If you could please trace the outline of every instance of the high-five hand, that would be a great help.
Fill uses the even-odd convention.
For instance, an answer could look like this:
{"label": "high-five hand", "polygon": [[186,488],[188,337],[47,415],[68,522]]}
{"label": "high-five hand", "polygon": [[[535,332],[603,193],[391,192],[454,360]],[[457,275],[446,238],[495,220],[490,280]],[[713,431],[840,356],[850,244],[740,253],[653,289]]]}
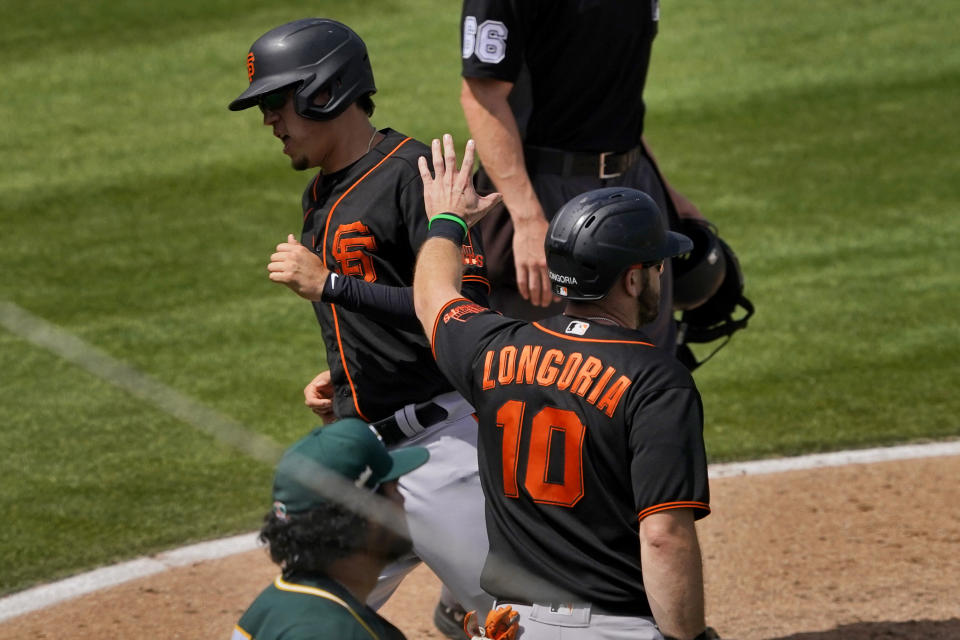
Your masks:
{"label": "high-five hand", "polygon": [[426,158],[421,156],[418,161],[420,172],[424,185],[424,199],[426,212],[429,218],[441,213],[452,213],[462,218],[471,227],[503,199],[500,193],[494,193],[481,197],[475,191],[472,180],[475,152],[475,144],[473,140],[468,140],[460,170],[456,168],[456,155],[453,138],[450,134],[444,134],[441,151],[441,141],[437,139],[432,140],[432,160],[435,174],[431,176]]}

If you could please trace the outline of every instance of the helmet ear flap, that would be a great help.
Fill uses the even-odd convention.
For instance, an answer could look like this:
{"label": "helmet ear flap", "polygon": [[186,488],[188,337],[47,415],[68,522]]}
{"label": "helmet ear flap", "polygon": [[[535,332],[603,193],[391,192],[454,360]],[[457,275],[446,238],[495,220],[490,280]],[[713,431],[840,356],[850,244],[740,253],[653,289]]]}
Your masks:
{"label": "helmet ear flap", "polygon": [[[330,102],[328,86],[331,82],[327,78],[319,79],[316,74],[312,74],[303,80],[295,93],[295,100],[296,112],[301,116],[312,119],[327,119],[324,109]],[[326,90],[328,94],[328,99],[319,104],[316,99]]]}

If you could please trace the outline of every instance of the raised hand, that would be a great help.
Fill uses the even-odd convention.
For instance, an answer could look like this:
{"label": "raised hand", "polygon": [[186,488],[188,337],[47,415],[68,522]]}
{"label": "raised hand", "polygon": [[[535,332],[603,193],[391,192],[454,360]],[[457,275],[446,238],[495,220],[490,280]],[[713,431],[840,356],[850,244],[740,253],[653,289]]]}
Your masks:
{"label": "raised hand", "polygon": [[475,158],[475,142],[469,139],[465,148],[463,162],[458,172],[456,165],[457,158],[453,139],[450,134],[444,134],[441,148],[441,141],[437,139],[432,140],[432,162],[435,173],[431,176],[427,160],[424,156],[418,160],[420,172],[424,185],[424,200],[426,213],[430,218],[441,213],[452,213],[462,218],[471,227],[503,200],[501,194],[494,193],[481,197],[475,191],[472,181],[472,174]]}

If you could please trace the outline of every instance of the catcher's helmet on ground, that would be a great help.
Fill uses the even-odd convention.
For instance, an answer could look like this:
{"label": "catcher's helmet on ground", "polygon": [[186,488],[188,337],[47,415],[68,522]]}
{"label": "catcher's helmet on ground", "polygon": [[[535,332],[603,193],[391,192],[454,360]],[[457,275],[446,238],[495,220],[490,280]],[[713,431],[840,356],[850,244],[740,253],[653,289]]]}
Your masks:
{"label": "catcher's helmet on ground", "polygon": [[[295,88],[294,103],[296,113],[304,117],[319,120],[328,120],[336,117],[359,98],[376,92],[372,70],[365,45],[358,35],[345,25],[330,19],[311,18],[294,21],[272,29],[254,42],[247,56],[249,87],[229,105],[229,109],[236,111],[255,106],[262,96],[290,87]],[[323,105],[314,104],[314,99],[323,90],[329,91],[329,100]]]}
{"label": "catcher's helmet on ground", "polygon": [[648,195],[635,189],[616,187],[589,191],[572,199],[559,210],[550,223],[545,242],[546,260],[553,292],[568,300],[596,300],[605,296],[619,276],[629,267],[643,263],[651,263],[688,252],[694,247],[685,235],[667,230],[656,204]]}
{"label": "catcher's helmet on ground", "polygon": [[703,304],[717,292],[725,278],[727,266],[725,256],[715,229],[707,220],[684,218],[679,221],[679,231],[690,238],[693,243],[693,248],[689,253],[673,258],[672,262],[673,274],[673,310],[688,310],[696,308]]}
{"label": "catcher's helmet on ground", "polygon": [[[722,280],[714,294],[697,307],[683,311],[678,322],[677,341],[677,357],[692,371],[705,362],[728,342],[733,333],[747,326],[747,322],[754,312],[754,305],[743,295],[744,279],[737,257],[729,245],[717,236],[716,238],[724,259],[725,269]],[[702,360],[698,361],[687,345],[693,343],[708,343],[721,338],[727,339]],[[733,318],[739,306],[746,313],[737,319]]]}

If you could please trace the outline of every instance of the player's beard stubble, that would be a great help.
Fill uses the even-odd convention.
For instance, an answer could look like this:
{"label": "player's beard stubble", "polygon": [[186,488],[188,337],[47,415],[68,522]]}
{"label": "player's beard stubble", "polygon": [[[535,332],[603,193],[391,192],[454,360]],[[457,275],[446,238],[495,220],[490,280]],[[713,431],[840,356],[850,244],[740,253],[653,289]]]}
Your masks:
{"label": "player's beard stubble", "polygon": [[391,527],[378,526],[375,540],[372,545],[379,550],[380,555],[387,564],[403,557],[412,551],[413,546],[405,518],[401,514]]}
{"label": "player's beard stubble", "polygon": [[408,536],[395,535],[392,542],[389,546],[387,556],[391,562],[399,559],[411,552],[413,548],[413,544],[411,540]]}
{"label": "player's beard stubble", "polygon": [[[642,276],[643,280],[643,286],[641,292],[637,295],[638,308],[637,312],[638,320],[638,326],[643,326],[652,322],[657,318],[659,310],[660,296],[659,282],[660,274],[652,269],[645,269]],[[658,280],[655,285],[654,279]]]}
{"label": "player's beard stubble", "polygon": [[303,171],[310,168],[310,164],[309,159],[305,156],[301,156],[297,157],[291,157],[291,166],[294,170],[299,171]]}
{"label": "player's beard stubble", "polygon": [[385,508],[381,515],[387,519],[383,524],[373,524],[371,532],[372,539],[371,543],[372,547],[378,549],[381,555],[387,563],[395,561],[408,554],[414,548],[410,535],[406,514],[403,508],[403,499],[396,487],[396,482],[391,486],[381,488],[380,493],[393,504],[384,504]]}

